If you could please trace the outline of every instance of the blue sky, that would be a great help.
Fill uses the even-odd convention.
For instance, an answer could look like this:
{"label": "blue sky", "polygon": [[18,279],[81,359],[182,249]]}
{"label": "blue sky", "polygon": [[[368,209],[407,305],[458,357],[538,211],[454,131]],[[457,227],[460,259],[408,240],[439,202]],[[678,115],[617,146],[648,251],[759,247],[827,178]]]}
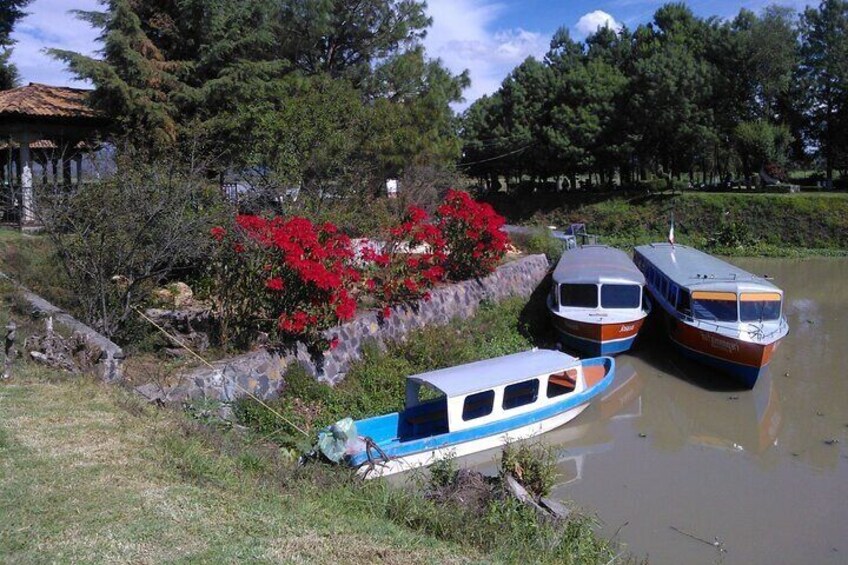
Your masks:
{"label": "blue sky", "polygon": [[[531,54],[540,58],[545,52],[552,35],[559,26],[568,27],[574,37],[581,38],[606,22],[614,27],[621,24],[631,27],[650,20],[653,12],[665,2],[650,0],[523,0],[428,0],[428,11],[435,21],[425,41],[429,55],[439,57],[455,72],[469,69],[473,85],[465,92],[466,104],[483,95],[494,91],[509,71]],[[53,61],[41,51],[46,47],[56,47],[89,53],[97,51],[96,32],[67,13],[71,9],[97,10],[97,0],[35,0],[28,8],[30,15],[19,23],[14,35],[17,42],[12,60],[18,65],[24,82],[40,82],[58,85],[86,86],[73,80],[60,63]],[[807,0],[695,0],[688,3],[697,14],[732,18],[742,7],[757,11],[770,4],[782,4],[798,9],[807,4]]]}

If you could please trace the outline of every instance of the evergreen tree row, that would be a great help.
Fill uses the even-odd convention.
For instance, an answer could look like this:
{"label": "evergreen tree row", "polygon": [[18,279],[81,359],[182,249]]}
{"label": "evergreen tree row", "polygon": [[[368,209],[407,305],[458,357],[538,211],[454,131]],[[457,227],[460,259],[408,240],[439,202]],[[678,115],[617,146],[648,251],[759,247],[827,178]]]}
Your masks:
{"label": "evergreen tree row", "polygon": [[652,178],[710,184],[762,172],[780,177],[784,166],[809,164],[808,157],[818,157],[830,180],[834,171],[848,168],[848,1],[824,0],[818,8],[808,8],[800,14],[783,7],[769,7],[758,15],[744,8],[733,20],[697,17],[684,3],[667,4],[656,11],[652,21],[633,30],[602,28],[582,42],[574,41],[564,27],[556,33],[542,62],[530,57],[510,73],[496,93],[476,101],[464,114],[462,168],[491,190],[503,179],[512,184],[530,180],[565,189],[587,182],[630,185]]}

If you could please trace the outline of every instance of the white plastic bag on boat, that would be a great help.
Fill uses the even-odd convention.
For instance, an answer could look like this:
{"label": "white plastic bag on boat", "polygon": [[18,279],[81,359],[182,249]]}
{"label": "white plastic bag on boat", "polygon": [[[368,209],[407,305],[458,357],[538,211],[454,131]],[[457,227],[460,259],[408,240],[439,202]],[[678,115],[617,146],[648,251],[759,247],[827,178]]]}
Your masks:
{"label": "white plastic bag on boat", "polygon": [[352,418],[348,417],[341,420],[319,432],[318,443],[318,447],[323,455],[332,462],[339,463],[343,459],[346,454],[352,454],[361,449],[360,444],[364,444],[358,437],[355,423]]}

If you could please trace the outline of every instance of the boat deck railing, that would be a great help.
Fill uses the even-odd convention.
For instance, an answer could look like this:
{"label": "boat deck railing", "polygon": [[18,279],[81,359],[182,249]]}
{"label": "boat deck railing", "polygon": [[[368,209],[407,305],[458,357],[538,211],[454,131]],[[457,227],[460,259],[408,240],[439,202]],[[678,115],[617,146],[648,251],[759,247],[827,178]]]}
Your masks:
{"label": "boat deck railing", "polygon": [[736,329],[707,320],[695,318],[690,315],[684,314],[677,312],[678,316],[683,320],[693,324],[702,329],[724,332],[734,334],[738,338],[754,334],[755,339],[761,340],[769,338],[784,331],[788,326],[785,316],[781,318],[777,328],[768,332],[764,332],[762,324],[755,322],[741,322],[741,324],[747,324],[748,328],[746,329],[737,326]]}

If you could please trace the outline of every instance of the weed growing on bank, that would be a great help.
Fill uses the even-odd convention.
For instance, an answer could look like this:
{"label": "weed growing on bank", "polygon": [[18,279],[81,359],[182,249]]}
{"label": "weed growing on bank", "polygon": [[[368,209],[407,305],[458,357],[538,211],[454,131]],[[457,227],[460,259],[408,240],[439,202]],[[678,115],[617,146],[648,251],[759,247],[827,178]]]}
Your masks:
{"label": "weed growing on bank", "polygon": [[500,471],[501,476],[512,475],[533,495],[539,497],[548,495],[555,484],[556,476],[556,460],[551,449],[540,444],[508,444],[504,447],[501,460]]}

